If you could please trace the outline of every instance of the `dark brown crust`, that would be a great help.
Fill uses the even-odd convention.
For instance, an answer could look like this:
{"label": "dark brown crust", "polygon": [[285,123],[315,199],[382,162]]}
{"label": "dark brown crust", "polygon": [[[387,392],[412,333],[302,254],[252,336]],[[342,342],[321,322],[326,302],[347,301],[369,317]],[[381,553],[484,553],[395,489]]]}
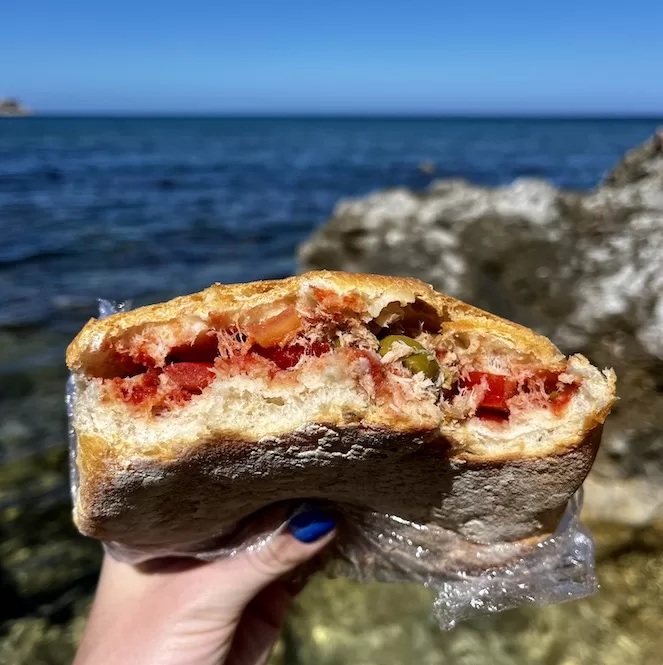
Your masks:
{"label": "dark brown crust", "polygon": [[428,433],[397,434],[358,427],[341,428],[319,425],[287,437],[258,445],[242,441],[216,441],[168,463],[144,461],[122,470],[102,441],[82,441],[79,463],[82,473],[76,520],[79,529],[87,535],[147,550],[167,546],[175,548],[205,539],[272,502],[289,499],[324,499],[447,529],[469,541],[493,543],[545,536],[555,529],[567,502],[589,472],[598,448],[602,427],[595,427],[575,449],[550,457],[486,463],[449,459],[447,442]]}

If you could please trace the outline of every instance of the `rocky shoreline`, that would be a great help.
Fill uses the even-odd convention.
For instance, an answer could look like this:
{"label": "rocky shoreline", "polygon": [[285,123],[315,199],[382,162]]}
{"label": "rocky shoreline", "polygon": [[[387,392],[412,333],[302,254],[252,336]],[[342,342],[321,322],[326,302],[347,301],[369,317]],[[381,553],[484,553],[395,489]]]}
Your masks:
{"label": "rocky shoreline", "polygon": [[417,276],[445,292],[533,328],[552,338],[564,351],[585,353],[596,365],[615,367],[620,399],[606,425],[601,453],[586,487],[586,515],[633,525],[644,525],[663,513],[663,130],[627,154],[592,192],[560,191],[541,179],[520,179],[503,188],[482,188],[461,180],[437,180],[422,194],[401,188],[339,203],[331,219],[300,248],[301,269],[323,268]]}

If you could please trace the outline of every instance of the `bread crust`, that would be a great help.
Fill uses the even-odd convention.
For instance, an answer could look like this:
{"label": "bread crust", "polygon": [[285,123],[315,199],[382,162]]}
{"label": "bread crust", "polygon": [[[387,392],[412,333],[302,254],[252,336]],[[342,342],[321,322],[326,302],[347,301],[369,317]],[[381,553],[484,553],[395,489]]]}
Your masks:
{"label": "bread crust", "polygon": [[[468,565],[477,565],[476,543],[512,543],[509,557],[525,551],[556,528],[569,498],[577,491],[590,469],[600,442],[602,425],[614,399],[614,379],[609,377],[610,403],[588,415],[582,434],[560,446],[556,454],[541,456],[498,455],[490,457],[459,452],[437,429],[421,428],[406,420],[371,420],[349,425],[340,418],[325,423],[309,423],[297,430],[251,439],[238,432],[212,433],[204,440],[143,452],[137,443],[120,439],[110,431],[102,437],[78,430],[77,464],[80,480],[74,508],[75,523],[83,534],[150,552],[166,548],[183,549],[210,537],[276,500],[323,499],[379,513],[390,514],[452,534],[457,540],[452,552]],[[521,353],[529,354],[543,364],[559,363],[565,357],[548,339],[530,330],[439,293],[417,279],[316,271],[283,280],[211,287],[202,292],[87,323],[67,349],[67,363],[75,376],[84,374],[88,359],[119,335],[144,325],[165,324],[189,316],[205,318],[217,311],[233,316],[301,297],[307,289],[320,288],[345,296],[359,293],[358,308],[368,321],[390,302],[411,303],[419,299],[434,309],[442,320],[442,333],[485,332]],[[498,565],[504,551],[482,564]]]}
{"label": "bread crust", "polygon": [[433,307],[444,322],[443,330],[485,332],[500,338],[509,345],[533,356],[546,363],[563,359],[563,354],[546,338],[529,329],[481,310],[449,296],[436,292],[430,285],[413,278],[409,278],[324,271],[313,271],[285,279],[228,285],[216,284],[198,293],[175,298],[169,301],[114,314],[102,320],[90,319],[68,347],[66,354],[67,365],[73,372],[84,369],[87,355],[101,348],[103,343],[141,325],[167,323],[191,315],[205,318],[212,312],[224,312],[231,318],[248,310],[294,298],[309,286],[328,289],[342,296],[359,292],[370,302],[387,302],[392,301],[413,302],[418,299]]}
{"label": "bread crust", "polygon": [[346,427],[318,424],[261,443],[233,440],[216,440],[170,461],[118,458],[106,440],[81,438],[78,456],[81,482],[75,507],[75,522],[83,534],[147,552],[168,548],[186,550],[191,544],[206,541],[242,519],[272,503],[292,499],[323,499],[382,514],[389,514],[456,535],[456,552],[472,552],[474,543],[514,543],[519,549],[531,545],[554,531],[569,500],[589,472],[600,443],[601,427],[593,428],[577,446],[558,455],[520,460],[484,461],[448,457],[450,442],[428,431],[405,433],[354,426]]}

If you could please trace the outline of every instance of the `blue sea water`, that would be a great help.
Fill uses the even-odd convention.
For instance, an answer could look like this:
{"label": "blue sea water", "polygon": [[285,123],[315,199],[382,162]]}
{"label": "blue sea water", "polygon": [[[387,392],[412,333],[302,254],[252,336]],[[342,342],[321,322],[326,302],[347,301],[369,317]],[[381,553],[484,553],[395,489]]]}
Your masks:
{"label": "blue sea water", "polygon": [[[522,176],[541,177],[566,188],[591,189],[624,152],[650,135],[661,121],[654,119],[584,120],[502,119],[146,118],[35,117],[0,119],[0,328],[46,327],[71,334],[94,310],[95,298],[133,299],[138,304],[202,288],[215,281],[228,282],[285,276],[295,271],[295,247],[329,217],[338,200],[394,185],[425,189],[433,178],[462,177],[483,185],[500,185]],[[432,160],[438,168],[434,177],[419,173],[417,165]]]}

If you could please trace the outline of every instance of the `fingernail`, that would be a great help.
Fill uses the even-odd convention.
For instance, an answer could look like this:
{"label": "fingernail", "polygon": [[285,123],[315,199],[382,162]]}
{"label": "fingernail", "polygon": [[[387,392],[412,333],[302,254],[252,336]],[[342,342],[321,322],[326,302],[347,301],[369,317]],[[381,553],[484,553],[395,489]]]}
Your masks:
{"label": "fingernail", "polygon": [[333,530],[336,525],[335,519],[327,513],[317,509],[310,509],[295,515],[288,521],[288,527],[294,537],[301,542],[306,543],[311,543],[319,539]]}

